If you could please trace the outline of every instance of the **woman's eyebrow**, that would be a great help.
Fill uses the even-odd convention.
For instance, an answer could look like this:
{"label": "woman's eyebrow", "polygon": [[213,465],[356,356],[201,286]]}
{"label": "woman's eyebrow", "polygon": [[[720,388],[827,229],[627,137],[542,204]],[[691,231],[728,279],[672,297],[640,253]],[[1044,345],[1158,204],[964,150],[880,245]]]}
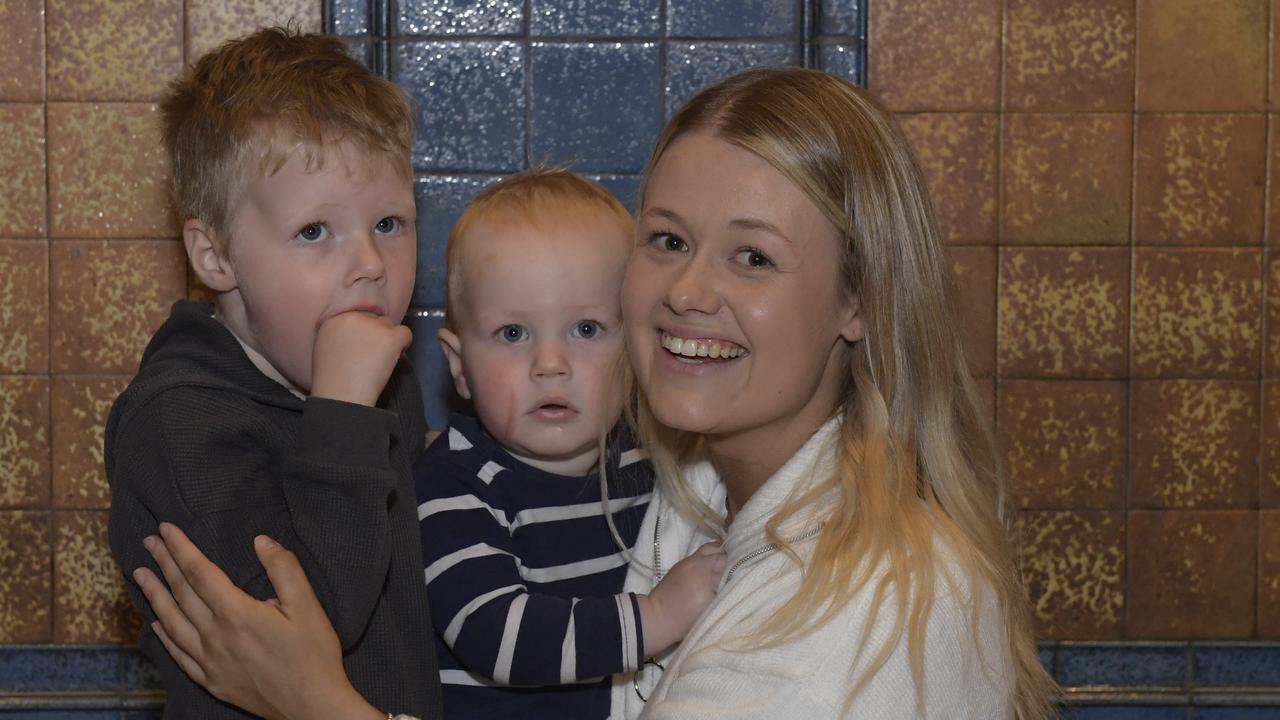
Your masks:
{"label": "woman's eyebrow", "polygon": [[791,239],[779,228],[774,224],[762,219],[756,218],[741,218],[730,221],[732,226],[751,231],[762,231],[776,236],[789,245],[792,243]]}
{"label": "woman's eyebrow", "polygon": [[682,219],[679,214],[672,210],[661,207],[649,207],[642,212],[641,217],[648,217],[653,216],[677,223],[682,223]]}

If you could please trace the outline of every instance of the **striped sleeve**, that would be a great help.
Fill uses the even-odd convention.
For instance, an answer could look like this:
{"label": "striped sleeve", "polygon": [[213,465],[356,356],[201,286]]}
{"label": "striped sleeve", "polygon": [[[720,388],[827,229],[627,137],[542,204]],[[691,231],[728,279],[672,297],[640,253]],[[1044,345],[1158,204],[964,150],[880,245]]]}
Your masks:
{"label": "striped sleeve", "polygon": [[487,464],[477,472],[451,462],[436,442],[415,467],[424,563],[433,623],[466,672],[502,685],[537,686],[571,683],[637,669],[644,658],[637,600],[630,594],[578,598],[531,592],[529,587],[561,576],[598,571],[596,565],[626,562],[621,556],[553,568],[524,568],[512,544],[512,530],[530,517],[505,506],[492,481],[500,471]]}

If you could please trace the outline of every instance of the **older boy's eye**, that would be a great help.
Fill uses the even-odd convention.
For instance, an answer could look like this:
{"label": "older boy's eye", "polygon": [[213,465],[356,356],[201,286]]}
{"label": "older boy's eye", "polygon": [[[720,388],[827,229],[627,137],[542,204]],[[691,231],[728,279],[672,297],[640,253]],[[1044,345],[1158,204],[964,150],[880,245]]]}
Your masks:
{"label": "older boy's eye", "polygon": [[295,237],[305,242],[315,242],[324,238],[327,234],[327,229],[323,223],[310,223],[299,230]]}
{"label": "older boy's eye", "polygon": [[380,220],[375,226],[375,231],[381,234],[391,234],[400,228],[401,224],[400,218],[396,217],[387,217]]}
{"label": "older boy's eye", "polygon": [[528,337],[528,333],[526,329],[519,325],[512,324],[504,326],[497,333],[499,338],[510,343],[520,342]]}
{"label": "older boy's eye", "polygon": [[573,332],[577,337],[585,339],[591,339],[597,336],[603,330],[598,322],[590,320],[584,320],[577,323]]}

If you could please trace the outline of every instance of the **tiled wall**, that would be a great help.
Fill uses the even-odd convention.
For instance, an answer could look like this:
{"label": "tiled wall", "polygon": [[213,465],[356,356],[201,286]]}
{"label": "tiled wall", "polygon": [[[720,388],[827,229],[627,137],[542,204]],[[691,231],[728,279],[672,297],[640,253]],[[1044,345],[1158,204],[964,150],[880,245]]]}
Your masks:
{"label": "tiled wall", "polygon": [[414,301],[415,354],[438,426],[449,387],[431,336],[441,318],[444,234],[466,200],[487,183],[532,161],[573,161],[631,203],[646,150],[666,115],[700,83],[745,66],[800,63],[862,78],[900,113],[926,168],[960,284],[970,361],[991,402],[1021,519],[1024,563],[1050,665],[1077,693],[1076,718],[1254,718],[1280,710],[1232,706],[1276,697],[1243,689],[1280,688],[1280,633],[1280,258],[1273,134],[1280,103],[1277,0],[876,0],[867,8],[869,61],[860,63],[862,0],[418,0],[51,0],[0,0],[0,449],[0,717],[25,717],[20,694],[78,692],[56,701],[79,717],[122,717],[156,702],[134,656],[111,646],[131,642],[137,625],[106,547],[101,435],[106,408],[133,370],[145,340],[189,283],[164,196],[166,170],[158,149],[154,101],[183,64],[230,35],[289,18],[351,38],[354,52],[421,100],[414,162],[420,213],[419,281]]}

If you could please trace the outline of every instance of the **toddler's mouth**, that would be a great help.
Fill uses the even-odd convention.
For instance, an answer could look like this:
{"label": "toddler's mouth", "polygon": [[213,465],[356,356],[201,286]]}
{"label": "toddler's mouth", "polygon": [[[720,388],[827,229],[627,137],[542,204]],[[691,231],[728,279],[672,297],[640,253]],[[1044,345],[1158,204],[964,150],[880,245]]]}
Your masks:
{"label": "toddler's mouth", "polygon": [[669,352],[683,359],[700,361],[715,360],[730,360],[745,356],[748,352],[745,348],[726,340],[720,340],[681,338],[662,332],[660,339],[661,346]]}
{"label": "toddler's mouth", "polygon": [[576,409],[563,400],[558,399],[550,399],[539,402],[530,413],[537,418],[551,420],[563,420],[577,414]]}

